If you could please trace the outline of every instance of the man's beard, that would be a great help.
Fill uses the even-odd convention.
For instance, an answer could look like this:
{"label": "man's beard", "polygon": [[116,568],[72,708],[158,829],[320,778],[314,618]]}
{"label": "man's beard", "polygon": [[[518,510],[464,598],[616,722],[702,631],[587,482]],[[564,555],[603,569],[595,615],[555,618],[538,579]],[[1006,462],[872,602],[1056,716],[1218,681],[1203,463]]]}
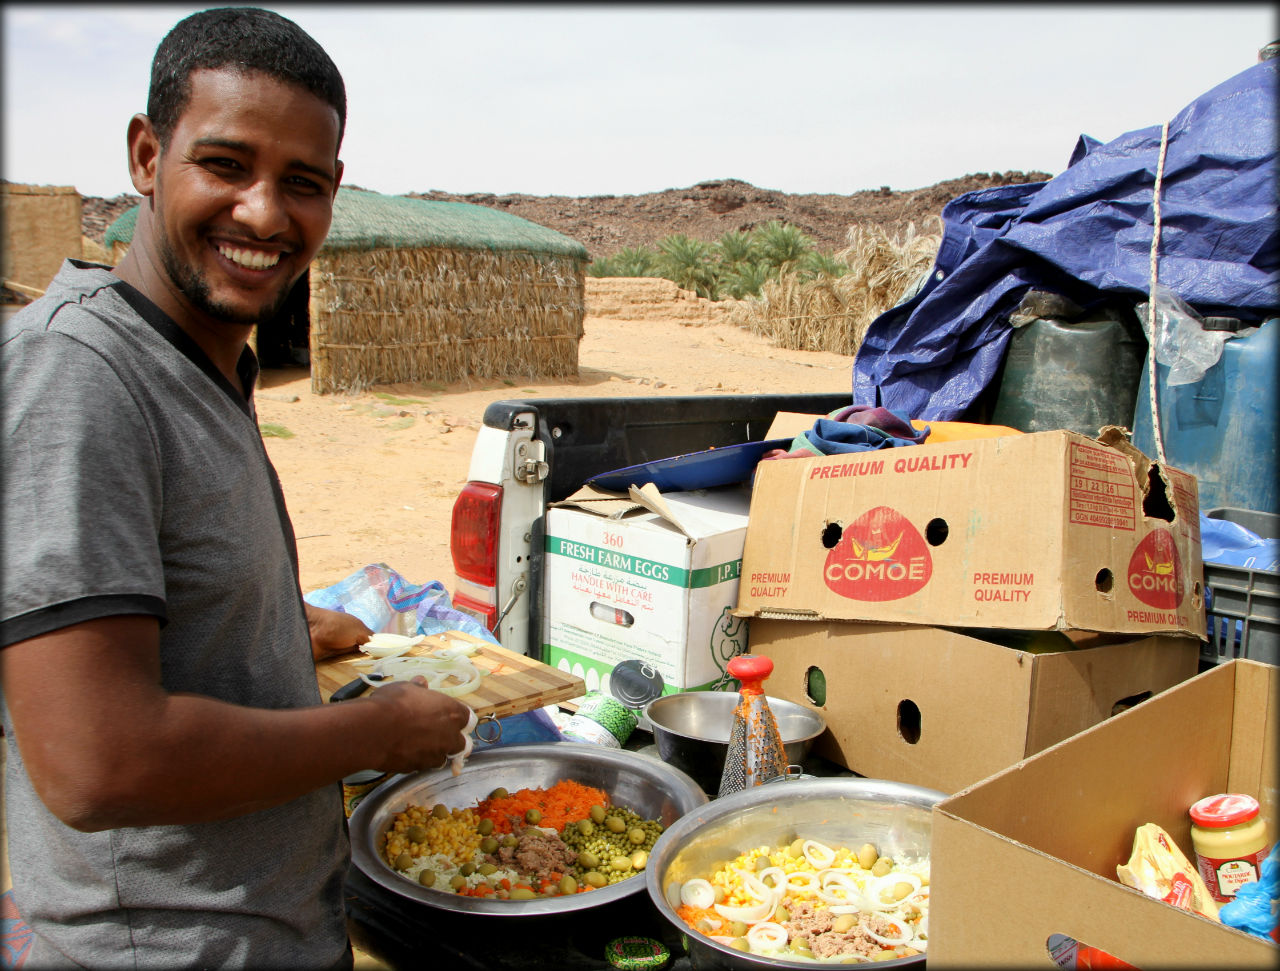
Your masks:
{"label": "man's beard", "polygon": [[276,295],[273,302],[257,311],[243,312],[213,299],[208,284],[195,268],[181,262],[169,242],[166,234],[162,230],[157,233],[158,249],[162,265],[171,279],[186,298],[196,309],[219,321],[229,324],[252,325],[271,320],[282,310],[290,295],[292,285],[283,288]]}

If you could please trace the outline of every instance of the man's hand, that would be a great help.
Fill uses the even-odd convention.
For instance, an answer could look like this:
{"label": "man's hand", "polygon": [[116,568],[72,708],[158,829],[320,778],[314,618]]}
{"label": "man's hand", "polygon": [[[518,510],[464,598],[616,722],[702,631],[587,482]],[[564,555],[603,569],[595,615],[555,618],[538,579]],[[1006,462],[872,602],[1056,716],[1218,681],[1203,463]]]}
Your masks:
{"label": "man's hand", "polygon": [[314,660],[319,661],[331,656],[348,653],[367,641],[375,633],[354,615],[318,607],[304,602]]}

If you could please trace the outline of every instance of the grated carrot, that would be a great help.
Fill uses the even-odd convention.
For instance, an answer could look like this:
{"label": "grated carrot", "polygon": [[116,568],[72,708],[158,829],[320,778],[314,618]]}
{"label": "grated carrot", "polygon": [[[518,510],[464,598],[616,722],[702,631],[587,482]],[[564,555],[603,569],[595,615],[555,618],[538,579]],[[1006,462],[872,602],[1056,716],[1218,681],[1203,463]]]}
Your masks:
{"label": "grated carrot", "polygon": [[502,798],[481,800],[474,811],[478,817],[490,819],[493,823],[495,832],[510,833],[514,822],[523,822],[526,812],[531,809],[537,810],[543,815],[538,825],[561,831],[567,823],[586,818],[592,805],[610,806],[607,792],[570,780],[562,780],[547,789],[533,788],[521,789]]}

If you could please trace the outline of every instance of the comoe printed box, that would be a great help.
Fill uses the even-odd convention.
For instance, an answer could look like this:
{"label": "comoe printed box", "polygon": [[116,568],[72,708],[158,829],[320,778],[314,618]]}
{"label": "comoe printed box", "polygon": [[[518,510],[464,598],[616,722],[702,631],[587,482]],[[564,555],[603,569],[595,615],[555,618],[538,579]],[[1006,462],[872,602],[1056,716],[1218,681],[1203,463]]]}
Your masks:
{"label": "comoe printed box", "polygon": [[734,616],[749,504],[747,493],[738,487],[661,495],[652,485],[632,490],[629,497],[584,491],[548,509],[544,561],[544,658],[551,665],[584,678],[588,688],[608,692],[611,671],[621,661],[638,660],[660,673],[666,692],[709,687],[722,677],[728,659],[746,648],[746,621]]}
{"label": "comoe printed box", "polygon": [[756,470],[737,612],[738,616],[865,621],[947,626],[1132,633],[1179,632],[1203,638],[1205,629],[1197,492],[1194,478],[1176,469],[1155,465],[1129,443],[1120,429],[1106,429],[1098,441],[1066,430],[869,451],[843,455],[765,461]]}

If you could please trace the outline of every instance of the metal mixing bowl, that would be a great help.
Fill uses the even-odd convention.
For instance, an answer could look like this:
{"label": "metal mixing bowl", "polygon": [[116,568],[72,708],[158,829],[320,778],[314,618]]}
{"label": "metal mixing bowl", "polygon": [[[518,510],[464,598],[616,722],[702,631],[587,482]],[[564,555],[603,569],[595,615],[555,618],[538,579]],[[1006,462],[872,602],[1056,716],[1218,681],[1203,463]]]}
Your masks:
{"label": "metal mixing bowl", "polygon": [[[708,793],[717,793],[728,750],[735,710],[741,698],[737,692],[713,691],[693,691],[666,695],[651,701],[644,711],[652,727],[658,751],[664,760],[689,775]],[[801,765],[814,741],[825,729],[825,721],[819,713],[796,703],[765,696],[775,717],[789,765]]]}
{"label": "metal mixing bowl", "polygon": [[[692,967],[738,971],[759,971],[766,968],[793,967],[813,968],[812,962],[764,957],[733,950],[688,927],[674,911],[679,902],[679,888],[687,879],[709,876],[737,855],[760,845],[781,846],[800,838],[811,838],[832,846],[858,846],[868,841],[889,857],[927,857],[930,849],[932,806],[944,797],[944,793],[908,784],[861,778],[804,779],[780,785],[759,786],[716,800],[685,815],[662,834],[651,854],[645,877],[647,890],[656,909],[686,936]],[[898,967],[924,962],[924,954],[877,963]]]}
{"label": "metal mixing bowl", "polygon": [[646,819],[658,819],[666,829],[691,810],[707,803],[707,797],[686,774],[645,755],[578,742],[556,742],[481,749],[470,755],[460,775],[455,777],[448,768],[428,772],[396,776],[361,800],[349,821],[353,863],[375,883],[403,897],[436,908],[459,913],[520,917],[565,913],[596,907],[642,891],[645,882],[640,875],[585,893],[523,901],[476,898],[425,888],[393,871],[382,859],[381,851],[395,814],[412,804],[431,806],[440,802],[450,809],[473,807],[500,785],[513,792],[522,788],[548,788],[565,778],[606,791],[614,804],[630,809]]}

